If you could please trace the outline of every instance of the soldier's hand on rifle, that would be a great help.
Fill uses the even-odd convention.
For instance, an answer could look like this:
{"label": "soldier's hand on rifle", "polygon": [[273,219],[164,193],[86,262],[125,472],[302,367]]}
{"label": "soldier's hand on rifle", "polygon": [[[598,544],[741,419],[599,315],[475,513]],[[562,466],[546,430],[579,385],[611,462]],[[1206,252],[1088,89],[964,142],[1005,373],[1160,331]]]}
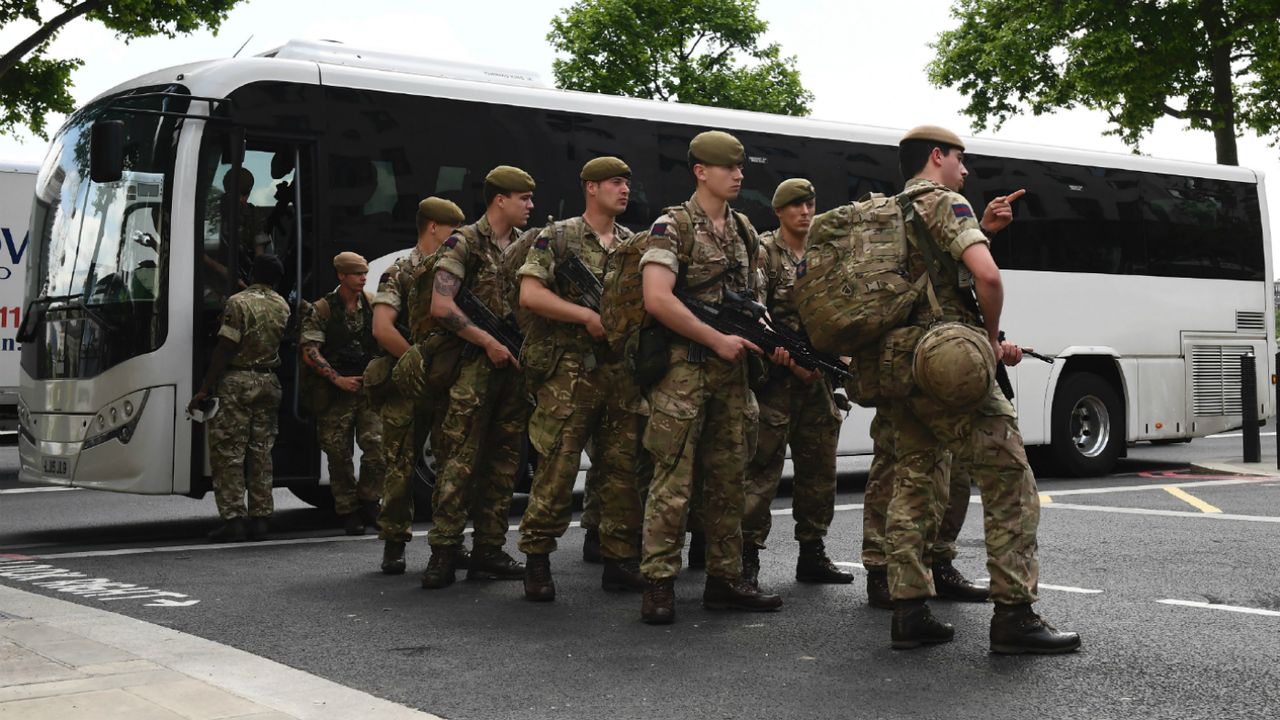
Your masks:
{"label": "soldier's hand on rifle", "polygon": [[488,344],[485,348],[486,355],[495,368],[505,368],[509,364],[520,370],[519,362],[503,344],[495,340]]}
{"label": "soldier's hand on rifle", "polygon": [[1008,195],[995,197],[985,208],[980,225],[982,229],[990,233],[997,233],[1009,225],[1013,219],[1012,203],[1026,193],[1025,189],[1020,189]]}
{"label": "soldier's hand on rifle", "polygon": [[[1023,358],[1024,349],[1017,345],[1006,341],[999,341],[1000,353],[997,357],[1004,365],[1011,366],[1015,366],[1020,363]],[[1026,351],[1033,351],[1035,348],[1025,348]]]}
{"label": "soldier's hand on rifle", "polygon": [[736,362],[744,358],[747,352],[753,352],[764,355],[763,351],[755,344],[737,335],[727,335],[721,334],[713,349],[720,358],[728,362]]}
{"label": "soldier's hand on rifle", "polygon": [[771,362],[777,365],[790,368],[795,368],[794,362],[791,358],[790,353],[785,349],[781,347],[776,347],[768,357]]}
{"label": "soldier's hand on rifle", "polygon": [[339,376],[334,379],[333,383],[341,390],[345,392],[352,393],[359,391],[362,385],[362,378],[357,376]]}
{"label": "soldier's hand on rifle", "polygon": [[597,341],[605,341],[606,335],[599,314],[588,310],[589,316],[584,324],[586,329],[593,339]]}
{"label": "soldier's hand on rifle", "polygon": [[806,369],[797,364],[793,364],[791,368],[792,373],[806,385],[810,385],[818,379],[821,375],[820,371]]}

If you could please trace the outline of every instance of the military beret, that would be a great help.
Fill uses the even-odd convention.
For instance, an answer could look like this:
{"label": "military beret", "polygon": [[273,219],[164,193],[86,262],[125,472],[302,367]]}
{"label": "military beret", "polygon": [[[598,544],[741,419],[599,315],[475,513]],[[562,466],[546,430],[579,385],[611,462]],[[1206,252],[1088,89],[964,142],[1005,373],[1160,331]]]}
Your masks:
{"label": "military beret", "polygon": [[369,270],[368,264],[364,257],[354,252],[346,251],[334,256],[333,263],[336,271],[344,274],[363,273]]}
{"label": "military beret", "polygon": [[606,156],[592,159],[584,165],[580,173],[580,180],[585,181],[599,182],[616,177],[630,177],[631,171],[628,165],[620,159],[612,156]]}
{"label": "military beret", "polygon": [[428,220],[446,225],[459,226],[465,221],[465,215],[458,205],[448,200],[433,195],[421,201],[418,206],[418,214]]}
{"label": "military beret", "polygon": [[728,166],[742,164],[745,158],[745,154],[743,146],[739,140],[726,132],[718,131],[706,131],[695,136],[689,146],[689,153],[695,162],[710,165]]}
{"label": "military beret", "polygon": [[800,178],[793,178],[783,181],[777,188],[773,196],[772,205],[775,209],[784,207],[798,201],[808,201],[816,196],[816,191],[812,183],[806,179]]}
{"label": "military beret", "polygon": [[942,127],[931,125],[922,125],[911,129],[901,138],[899,144],[911,140],[927,140],[954,147],[964,151],[964,143],[956,134]]}
{"label": "military beret", "polygon": [[491,170],[485,177],[485,182],[507,192],[529,192],[535,190],[535,181],[528,173],[516,167],[501,165]]}
{"label": "military beret", "polygon": [[[253,174],[248,170],[243,167],[239,169],[239,193],[246,194],[252,190],[255,180]],[[230,172],[226,172],[222,181],[223,189],[230,193],[233,178],[237,177]]]}

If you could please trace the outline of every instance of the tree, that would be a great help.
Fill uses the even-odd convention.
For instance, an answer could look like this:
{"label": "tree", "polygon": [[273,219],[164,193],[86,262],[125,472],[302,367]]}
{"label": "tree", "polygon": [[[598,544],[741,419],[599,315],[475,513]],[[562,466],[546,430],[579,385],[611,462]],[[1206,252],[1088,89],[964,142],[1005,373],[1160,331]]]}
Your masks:
{"label": "tree", "polygon": [[0,57],[0,133],[9,133],[22,125],[41,138],[47,138],[45,115],[51,112],[69,114],[76,106],[70,91],[72,72],[85,62],[79,58],[55,59],[46,57],[50,44],[60,30],[69,23],[83,17],[103,24],[125,40],[162,35],[170,38],[206,27],[216,32],[231,8],[242,0],[52,0],[59,14],[54,15],[42,14],[39,0],[0,0],[0,26],[25,21],[36,23],[36,28],[24,39]]}
{"label": "tree", "polygon": [[783,57],[778,44],[760,45],[760,39],[769,24],[757,17],[757,0],[579,0],[552,20],[552,28],[547,37],[555,50],[568,56],[554,60],[553,73],[559,88],[793,115],[807,115],[814,96],[802,86],[794,56]]}
{"label": "tree", "polygon": [[1185,121],[1189,128],[1213,132],[1219,164],[1238,165],[1237,139],[1246,129],[1272,139],[1280,134],[1280,0],[1006,0],[955,0],[951,11],[958,25],[940,35],[932,46],[938,54],[927,70],[934,85],[956,87],[970,99],[964,112],[972,118],[974,130],[1001,126],[1010,116],[1028,110],[1035,115],[1078,106],[1106,112],[1112,127],[1108,132],[1136,148],[1158,119],[1166,116]]}

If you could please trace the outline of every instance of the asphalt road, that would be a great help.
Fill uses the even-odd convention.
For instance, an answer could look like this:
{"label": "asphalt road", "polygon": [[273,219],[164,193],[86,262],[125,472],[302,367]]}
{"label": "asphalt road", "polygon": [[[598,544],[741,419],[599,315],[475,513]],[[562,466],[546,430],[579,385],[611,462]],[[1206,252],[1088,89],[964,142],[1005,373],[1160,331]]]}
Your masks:
{"label": "asphalt road", "polygon": [[[0,447],[0,556],[0,583],[93,605],[215,640],[447,718],[1038,717],[1252,718],[1270,715],[1280,700],[1280,556],[1280,480],[1194,477],[1188,463],[1238,455],[1238,437],[1169,446],[1135,448],[1113,476],[1084,480],[1042,479],[1041,612],[1058,627],[1083,633],[1084,650],[1065,657],[1013,658],[988,655],[986,637],[990,606],[936,603],[936,613],[957,626],[956,642],[905,654],[888,648],[888,613],[866,607],[860,568],[853,586],[805,586],[791,579],[795,554],[788,497],[778,499],[771,547],[763,555],[762,583],[786,598],[782,612],[766,615],[706,612],[698,604],[704,576],[686,569],[677,585],[677,624],[648,627],[638,621],[639,596],[606,594],[599,589],[599,567],[580,562],[581,531],[572,528],[552,560],[560,596],[552,605],[523,602],[519,583],[459,583],[446,591],[423,591],[416,581],[427,555],[423,537],[410,544],[410,574],[389,578],[378,573],[379,541],[341,536],[334,520],[278,491],[277,541],[218,547],[202,542],[214,514],[212,499],[123,496],[84,491],[15,492],[16,451]],[[837,560],[856,564],[861,528],[859,507],[867,460],[844,461],[839,506],[827,545]],[[961,541],[960,567],[972,577],[984,577],[979,504],[974,501]],[[1275,463],[1275,436],[1262,438],[1265,456]],[[48,564],[42,575],[13,570]]]}

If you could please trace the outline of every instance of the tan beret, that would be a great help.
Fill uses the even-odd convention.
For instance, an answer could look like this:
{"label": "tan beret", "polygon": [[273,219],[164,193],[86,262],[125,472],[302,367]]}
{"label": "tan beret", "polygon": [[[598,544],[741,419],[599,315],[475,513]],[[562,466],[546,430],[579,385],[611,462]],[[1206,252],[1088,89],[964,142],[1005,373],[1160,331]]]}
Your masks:
{"label": "tan beret", "polygon": [[448,200],[435,196],[431,196],[421,201],[418,206],[418,214],[428,220],[445,225],[457,226],[462,224],[465,220],[465,215],[458,205]]}
{"label": "tan beret", "polygon": [[775,209],[784,207],[798,201],[807,201],[816,197],[816,191],[812,183],[806,179],[800,178],[793,178],[783,181],[777,188],[773,196],[772,205]]}
{"label": "tan beret", "polygon": [[964,151],[964,143],[956,134],[942,127],[931,125],[922,125],[911,129],[902,137],[899,143],[911,140],[927,140],[954,147]]}
{"label": "tan beret", "polygon": [[726,132],[718,131],[706,131],[695,136],[689,145],[689,154],[697,162],[709,165],[729,166],[743,164],[745,157],[744,147],[739,140]]}
{"label": "tan beret", "polygon": [[333,262],[335,268],[338,273],[348,274],[368,272],[368,264],[364,257],[354,252],[347,251],[338,254],[334,257]]}
{"label": "tan beret", "polygon": [[616,177],[630,177],[632,171],[625,162],[616,157],[607,156],[593,159],[585,164],[580,173],[580,179],[584,181],[601,182]]}
{"label": "tan beret", "polygon": [[535,190],[535,181],[528,173],[516,167],[501,165],[491,170],[485,177],[485,182],[507,192],[529,192]]}

